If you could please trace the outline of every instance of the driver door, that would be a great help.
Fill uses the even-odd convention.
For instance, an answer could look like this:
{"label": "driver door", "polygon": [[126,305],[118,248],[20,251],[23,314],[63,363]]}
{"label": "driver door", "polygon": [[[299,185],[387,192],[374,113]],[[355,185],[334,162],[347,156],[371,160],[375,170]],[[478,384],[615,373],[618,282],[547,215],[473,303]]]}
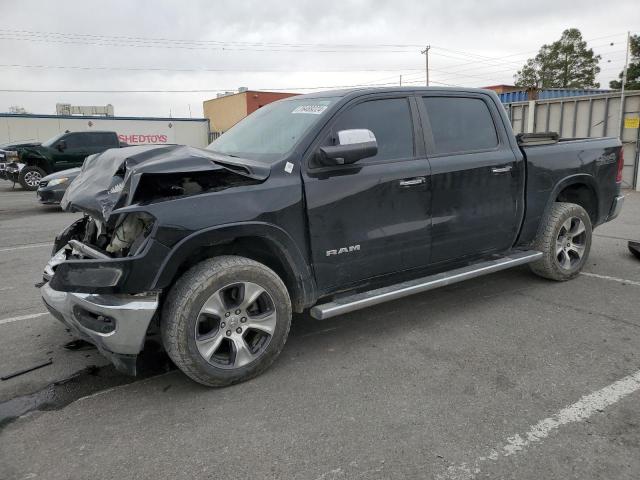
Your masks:
{"label": "driver door", "polygon": [[374,133],[379,150],[375,156],[362,159],[352,164],[325,166],[319,166],[309,161],[303,175],[313,261],[318,287],[326,292],[378,276],[427,265],[430,253],[430,204],[428,192],[429,165],[426,158],[418,123],[417,108],[412,97],[405,95],[361,98],[344,107],[321,135],[319,144],[313,149],[314,155],[321,146],[337,145],[340,131],[356,129],[367,129]]}
{"label": "driver door", "polygon": [[52,145],[54,162],[53,169],[55,171],[59,171],[71,168],[82,166],[84,160],[89,153],[89,147],[87,143],[87,135],[79,132],[75,133],[70,133],[61,138],[58,144],[63,140],[65,144],[65,147],[63,151],[58,150],[57,145]]}

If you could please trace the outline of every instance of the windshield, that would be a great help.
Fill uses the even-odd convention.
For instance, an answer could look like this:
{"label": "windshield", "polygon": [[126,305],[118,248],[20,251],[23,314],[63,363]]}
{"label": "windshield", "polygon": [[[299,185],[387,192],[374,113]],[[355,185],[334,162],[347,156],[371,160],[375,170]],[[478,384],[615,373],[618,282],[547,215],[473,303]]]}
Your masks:
{"label": "windshield", "polygon": [[65,135],[65,133],[63,133],[57,135],[42,143],[43,146],[46,147],[50,147],[54,145],[61,137]]}
{"label": "windshield", "polygon": [[269,104],[256,111],[235,125],[208,146],[207,149],[223,154],[271,163],[277,160],[290,151],[304,134],[317,122],[323,117],[327,108],[339,98],[304,98],[281,101]]}

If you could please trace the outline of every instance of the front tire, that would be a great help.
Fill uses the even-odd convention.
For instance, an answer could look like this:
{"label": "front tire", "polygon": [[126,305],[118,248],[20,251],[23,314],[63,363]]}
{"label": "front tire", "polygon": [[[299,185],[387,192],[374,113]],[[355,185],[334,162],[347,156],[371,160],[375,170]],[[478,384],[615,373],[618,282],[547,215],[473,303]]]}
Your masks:
{"label": "front tire", "polygon": [[38,189],[40,181],[46,176],[46,172],[40,168],[35,166],[25,166],[19,173],[18,180],[23,189],[30,191],[34,191]]}
{"label": "front tire", "polygon": [[171,289],[164,303],[161,315],[161,337],[168,355],[185,374],[197,382],[207,386],[222,387],[247,380],[264,372],[279,355],[287,339],[291,322],[291,302],[285,285],[275,272],[264,265],[249,259],[237,256],[221,256],[201,262],[186,272]]}
{"label": "front tire", "polygon": [[592,224],[588,214],[580,205],[569,203],[555,202],[552,207],[533,245],[534,249],[543,252],[543,258],[529,265],[530,269],[539,276],[556,281],[566,281],[578,275],[586,262],[589,254],[592,241]]}

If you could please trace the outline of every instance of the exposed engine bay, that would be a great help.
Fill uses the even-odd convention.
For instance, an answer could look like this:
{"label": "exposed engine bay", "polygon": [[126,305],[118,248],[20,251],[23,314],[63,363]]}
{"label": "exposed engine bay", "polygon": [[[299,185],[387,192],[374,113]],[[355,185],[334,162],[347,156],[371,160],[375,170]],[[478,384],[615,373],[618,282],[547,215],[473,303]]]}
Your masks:
{"label": "exposed engine bay", "polygon": [[[259,162],[225,156],[206,150],[183,146],[170,145],[166,146],[139,146],[108,150],[102,153],[88,157],[85,161],[80,174],[67,189],[61,203],[63,209],[71,211],[82,211],[115,232],[124,220],[119,217],[117,210],[135,204],[140,205],[221,190],[232,187],[261,183],[269,176],[270,168]],[[133,224],[128,223],[123,229],[131,228]]]}
{"label": "exposed engine bay", "polygon": [[212,152],[190,147],[169,145],[171,146],[140,146],[108,150],[100,154],[88,157],[78,178],[70,185],[62,201],[62,207],[66,210],[83,212],[85,216],[67,228],[55,239],[54,254],[45,271],[45,279],[53,277],[56,266],[68,260],[95,259],[116,259],[135,255],[142,250],[153,229],[155,218],[144,210],[144,206],[174,199],[224,190],[229,188],[260,183],[268,177],[269,169],[258,164],[252,165],[250,161],[241,163],[230,157],[223,158]]}

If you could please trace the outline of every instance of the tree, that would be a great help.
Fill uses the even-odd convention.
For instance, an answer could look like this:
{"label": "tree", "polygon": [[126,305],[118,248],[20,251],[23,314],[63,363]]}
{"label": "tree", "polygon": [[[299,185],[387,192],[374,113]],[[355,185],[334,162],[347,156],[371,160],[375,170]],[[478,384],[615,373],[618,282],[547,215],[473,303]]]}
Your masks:
{"label": "tree", "polygon": [[[631,60],[627,69],[627,81],[625,85],[625,89],[636,90],[640,90],[640,35],[632,35],[630,39],[630,44]],[[610,88],[615,89],[621,89],[623,72],[618,75],[619,80],[614,80],[610,82]]]}
{"label": "tree", "polygon": [[543,45],[536,56],[527,60],[526,64],[519,70],[515,76],[517,86],[526,87],[549,88],[597,88],[601,85],[595,81],[596,76],[600,71],[598,64],[601,57],[594,54],[593,49],[587,49],[587,44],[582,38],[581,32],[575,28],[564,30],[560,39],[550,44]]}

